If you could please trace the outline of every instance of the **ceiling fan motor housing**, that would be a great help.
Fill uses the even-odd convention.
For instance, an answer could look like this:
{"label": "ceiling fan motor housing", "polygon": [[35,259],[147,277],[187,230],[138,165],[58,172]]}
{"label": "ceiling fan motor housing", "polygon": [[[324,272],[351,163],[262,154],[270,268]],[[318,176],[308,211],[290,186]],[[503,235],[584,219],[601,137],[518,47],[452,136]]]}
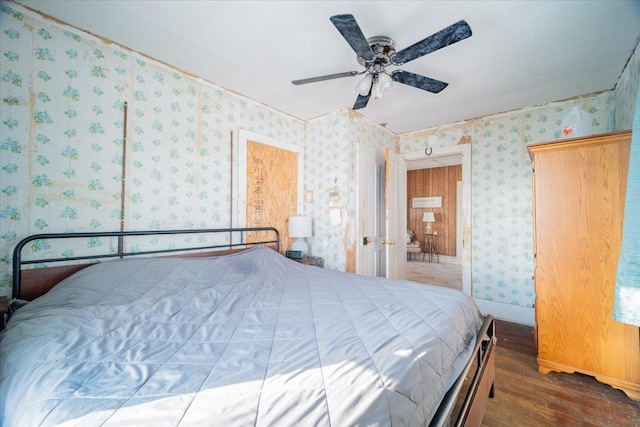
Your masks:
{"label": "ceiling fan motor housing", "polygon": [[396,46],[395,42],[392,38],[385,36],[374,36],[367,39],[367,42],[370,46],[374,54],[373,60],[368,61],[361,57],[357,58],[358,63],[367,68],[371,67],[373,65],[379,65],[375,68],[383,68],[391,64],[392,62],[390,58],[396,51]]}

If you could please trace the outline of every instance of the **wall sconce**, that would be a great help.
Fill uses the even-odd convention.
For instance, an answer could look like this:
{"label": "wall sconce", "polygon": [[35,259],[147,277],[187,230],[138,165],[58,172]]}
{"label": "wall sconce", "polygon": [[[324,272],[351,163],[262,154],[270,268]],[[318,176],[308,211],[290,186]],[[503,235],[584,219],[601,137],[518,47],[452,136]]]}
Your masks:
{"label": "wall sconce", "polygon": [[309,247],[305,239],[307,237],[312,236],[312,221],[310,217],[304,216],[293,216],[289,218],[289,236],[298,239],[293,244],[291,249],[294,251],[300,251],[303,257],[309,252]]}
{"label": "wall sconce", "polygon": [[425,212],[423,215],[423,220],[426,224],[425,233],[428,234],[432,234],[432,225],[435,221],[435,216],[433,212],[429,211],[430,212]]}

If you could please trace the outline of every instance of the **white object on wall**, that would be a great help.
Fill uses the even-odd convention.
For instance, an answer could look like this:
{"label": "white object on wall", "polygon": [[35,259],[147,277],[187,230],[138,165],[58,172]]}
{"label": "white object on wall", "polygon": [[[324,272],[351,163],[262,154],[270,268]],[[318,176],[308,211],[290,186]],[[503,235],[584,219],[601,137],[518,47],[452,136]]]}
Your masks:
{"label": "white object on wall", "polygon": [[342,221],[342,215],[341,208],[337,207],[330,207],[329,209],[330,225],[333,226],[337,226],[341,225]]}
{"label": "white object on wall", "polygon": [[575,105],[568,114],[564,116],[561,122],[561,138],[573,138],[591,135],[593,133],[591,119],[588,113],[580,109]]}
{"label": "white object on wall", "polygon": [[434,196],[430,197],[416,197],[412,198],[412,208],[442,208],[442,196]]}

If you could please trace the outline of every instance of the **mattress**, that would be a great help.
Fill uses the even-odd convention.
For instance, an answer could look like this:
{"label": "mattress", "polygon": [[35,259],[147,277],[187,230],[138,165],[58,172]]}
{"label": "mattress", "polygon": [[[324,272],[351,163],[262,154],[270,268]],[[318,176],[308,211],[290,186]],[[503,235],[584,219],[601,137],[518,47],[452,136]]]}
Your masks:
{"label": "mattress", "polygon": [[459,291],[405,281],[368,277],[300,264],[266,248],[258,247],[233,255],[205,258],[142,258],[105,262],[89,267],[64,280],[46,294],[18,310],[0,336],[0,421],[3,426],[74,425],[232,426],[348,426],[365,425],[422,426],[430,420],[443,397],[469,359],[482,318],[471,299]]}

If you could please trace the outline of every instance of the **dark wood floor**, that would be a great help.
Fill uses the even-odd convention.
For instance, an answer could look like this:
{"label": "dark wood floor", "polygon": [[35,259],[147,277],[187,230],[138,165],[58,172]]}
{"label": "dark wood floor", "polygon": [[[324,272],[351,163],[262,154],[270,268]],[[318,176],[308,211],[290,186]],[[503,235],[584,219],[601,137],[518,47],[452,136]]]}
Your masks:
{"label": "dark wood floor", "polygon": [[496,320],[496,333],[498,340],[496,359],[496,391],[494,399],[489,399],[482,425],[486,427],[505,426],[610,426],[614,427],[640,426],[640,402],[632,401],[621,391],[599,382],[592,377],[580,374],[550,373],[546,375],[538,373],[533,341],[533,329],[527,326]]}

